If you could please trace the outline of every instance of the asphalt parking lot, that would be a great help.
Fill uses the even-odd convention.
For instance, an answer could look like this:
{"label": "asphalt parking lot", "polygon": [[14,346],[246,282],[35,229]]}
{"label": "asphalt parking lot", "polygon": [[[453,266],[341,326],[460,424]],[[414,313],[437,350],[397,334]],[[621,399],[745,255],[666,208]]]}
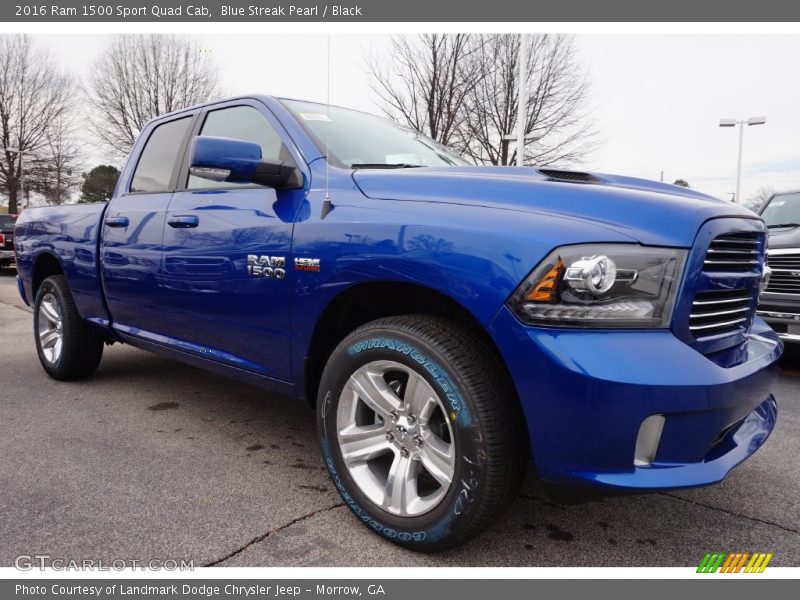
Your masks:
{"label": "asphalt parking lot", "polygon": [[198,565],[245,566],[695,566],[706,551],[772,551],[774,566],[800,566],[800,351],[789,354],[782,360],[783,375],[776,390],[780,422],[766,446],[719,485],[710,488],[636,496],[605,497],[580,505],[554,505],[530,476],[518,501],[498,525],[460,549],[436,555],[415,554],[392,546],[359,525],[331,486],[318,451],[313,413],[303,404],[119,344],[107,349],[97,376],[83,383],[59,383],[48,378],[40,368],[33,345],[31,315],[17,295],[13,270],[0,273],[0,566],[13,566],[16,555],[41,553],[68,559],[191,559]]}

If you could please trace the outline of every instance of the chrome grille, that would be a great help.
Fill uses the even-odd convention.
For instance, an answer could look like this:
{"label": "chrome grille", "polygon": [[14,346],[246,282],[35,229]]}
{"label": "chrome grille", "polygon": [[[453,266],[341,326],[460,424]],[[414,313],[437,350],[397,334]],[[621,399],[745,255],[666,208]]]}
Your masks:
{"label": "chrome grille", "polygon": [[703,271],[707,282],[694,296],[689,317],[689,331],[695,340],[720,337],[747,332],[754,317],[758,291],[759,276],[765,238],[763,233],[754,231],[735,231],[718,235],[710,243],[703,261]]}
{"label": "chrome grille", "polygon": [[769,293],[790,294],[795,294],[800,295],[800,275],[796,276],[789,273],[773,272],[771,278],[765,291]]}
{"label": "chrome grille", "polygon": [[779,250],[768,254],[767,259],[767,263],[772,269],[772,274],[767,288],[765,292],[770,293],[800,295],[800,252],[796,252],[784,253]]}
{"label": "chrome grille", "polygon": [[732,332],[742,328],[748,328],[753,315],[752,307],[753,289],[737,289],[703,292],[699,292],[695,295],[689,320],[689,328],[693,335],[698,338]]}
{"label": "chrome grille", "polygon": [[759,234],[752,232],[738,232],[721,235],[714,239],[711,243],[704,261],[704,272],[743,272],[755,270],[759,262],[760,250]]}

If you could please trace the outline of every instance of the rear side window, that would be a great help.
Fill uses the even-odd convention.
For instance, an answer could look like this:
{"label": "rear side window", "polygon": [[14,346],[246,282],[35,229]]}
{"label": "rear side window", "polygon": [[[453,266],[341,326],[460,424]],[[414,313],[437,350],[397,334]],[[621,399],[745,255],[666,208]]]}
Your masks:
{"label": "rear side window", "polygon": [[[205,136],[222,137],[254,142],[261,146],[262,159],[281,160],[287,160],[291,157],[280,136],[261,113],[254,107],[244,105],[209,111],[199,135]],[[247,185],[230,182],[217,182],[189,175],[187,187],[191,189],[206,188],[235,187],[239,185]]]}
{"label": "rear side window", "polygon": [[184,140],[191,122],[191,117],[185,117],[159,125],[153,130],[144,148],[133,176],[130,188],[130,192],[164,192],[170,190],[170,181],[174,167],[179,158],[179,154],[182,150]]}

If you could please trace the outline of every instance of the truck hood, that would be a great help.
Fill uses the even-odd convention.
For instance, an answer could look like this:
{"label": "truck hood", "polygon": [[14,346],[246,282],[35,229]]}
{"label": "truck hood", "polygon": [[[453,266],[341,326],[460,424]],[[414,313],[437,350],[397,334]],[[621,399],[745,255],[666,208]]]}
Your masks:
{"label": "truck hood", "polygon": [[[572,219],[603,226],[647,245],[690,247],[700,226],[709,219],[723,217],[758,218],[754,213],[740,206],[681,187],[628,177],[549,170],[529,167],[453,167],[447,168],[382,169],[358,169],[353,172],[353,179],[363,194],[370,198],[390,200],[432,202],[454,205],[449,209],[457,211],[457,205],[476,205],[494,209],[539,214]],[[519,226],[530,227],[526,218]]]}
{"label": "truck hood", "polygon": [[800,227],[792,227],[788,228],[776,228],[770,230],[769,239],[769,245],[771,249],[800,248]]}

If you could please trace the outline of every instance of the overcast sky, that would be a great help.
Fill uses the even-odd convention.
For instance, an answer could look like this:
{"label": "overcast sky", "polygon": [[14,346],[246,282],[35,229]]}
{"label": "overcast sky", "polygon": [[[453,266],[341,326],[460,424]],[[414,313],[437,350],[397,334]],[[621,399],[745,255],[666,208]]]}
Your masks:
{"label": "overcast sky", "polygon": [[[763,185],[779,189],[800,188],[800,70],[796,62],[800,52],[800,35],[666,35],[597,34],[575,36],[580,59],[591,82],[590,112],[601,134],[602,143],[582,168],[657,179],[663,170],[665,182],[685,178],[696,189],[727,199],[735,189],[738,131],[717,126],[720,118],[743,118],[766,115],[768,124],[745,129],[742,194],[745,199]],[[241,35],[206,35],[199,38],[219,66],[222,85],[227,95],[255,92],[324,101],[326,92],[325,61],[327,35]],[[363,63],[369,52],[388,59],[388,35],[332,35],[331,40],[331,102],[376,113],[378,110]],[[35,43],[50,48],[63,67],[82,77],[108,40],[102,35],[34,35]]]}

